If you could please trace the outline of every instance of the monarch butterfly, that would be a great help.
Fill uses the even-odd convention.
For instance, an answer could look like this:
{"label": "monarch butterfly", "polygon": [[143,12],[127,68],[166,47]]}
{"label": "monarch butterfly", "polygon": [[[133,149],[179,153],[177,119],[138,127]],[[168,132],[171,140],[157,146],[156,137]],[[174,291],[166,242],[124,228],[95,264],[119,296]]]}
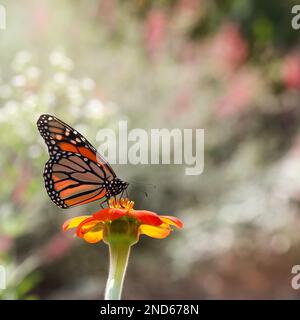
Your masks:
{"label": "monarch butterfly", "polygon": [[42,114],[37,122],[37,126],[40,133],[47,145],[50,158],[45,165],[43,177],[44,176],[45,187],[50,198],[56,205],[64,209],[89,203],[98,200],[103,199],[107,200],[111,197],[115,196],[126,190],[129,184],[116,177],[115,173],[111,167],[106,161],[86,139],[81,134],[65,123],[54,116]]}

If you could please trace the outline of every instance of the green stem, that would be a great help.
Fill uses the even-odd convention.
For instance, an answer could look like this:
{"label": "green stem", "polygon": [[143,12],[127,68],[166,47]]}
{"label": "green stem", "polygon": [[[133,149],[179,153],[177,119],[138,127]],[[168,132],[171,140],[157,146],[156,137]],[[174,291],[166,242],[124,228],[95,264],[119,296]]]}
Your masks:
{"label": "green stem", "polygon": [[127,242],[119,241],[116,241],[109,243],[110,261],[109,274],[106,286],[104,300],[120,300],[121,298],[122,289],[125,275],[129,257],[131,244]]}

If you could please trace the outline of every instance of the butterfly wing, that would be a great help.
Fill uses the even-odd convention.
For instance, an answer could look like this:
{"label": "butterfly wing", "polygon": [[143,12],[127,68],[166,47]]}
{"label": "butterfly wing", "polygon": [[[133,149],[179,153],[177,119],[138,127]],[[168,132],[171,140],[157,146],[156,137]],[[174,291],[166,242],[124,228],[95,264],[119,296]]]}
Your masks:
{"label": "butterfly wing", "polygon": [[48,150],[50,156],[62,151],[71,153],[80,154],[85,157],[98,164],[104,166],[103,170],[106,170],[107,175],[111,175],[112,177],[116,177],[115,173],[107,161],[101,156],[87,139],[74,129],[59,119],[55,117],[50,115],[45,114],[41,115],[37,122],[37,125],[41,135],[47,144]]}
{"label": "butterfly wing", "polygon": [[55,204],[62,208],[67,208],[88,203],[109,196],[110,192],[107,188],[110,182],[118,180],[112,168],[88,141],[79,133],[71,127],[54,116],[46,115],[42,115],[39,119],[37,123],[38,128],[47,145],[50,157],[45,166],[44,174],[45,186],[49,196]]}
{"label": "butterfly wing", "polygon": [[67,208],[85,204],[102,198],[106,196],[105,180],[106,182],[105,173],[101,167],[92,161],[80,155],[71,155],[66,152],[58,152],[48,160],[45,166],[44,175],[45,186],[49,196],[55,204],[62,208]]}

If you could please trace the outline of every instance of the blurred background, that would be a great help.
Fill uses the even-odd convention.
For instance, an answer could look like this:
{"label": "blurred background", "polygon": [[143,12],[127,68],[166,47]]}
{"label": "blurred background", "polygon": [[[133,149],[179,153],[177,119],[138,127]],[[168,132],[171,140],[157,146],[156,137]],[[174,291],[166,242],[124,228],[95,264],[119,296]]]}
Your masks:
{"label": "blurred background", "polygon": [[101,128],[117,129],[119,120],[127,120],[130,128],[205,128],[205,169],[201,176],[184,176],[184,165],[130,165],[114,166],[119,177],[127,181],[138,181],[130,187],[130,197],[136,201],[136,207],[181,217],[185,228],[162,241],[143,237],[133,248],[126,279],[123,297],[127,299],[226,299],[300,298],[300,292],[291,288],[292,266],[300,263],[300,32],[291,28],[291,8],[298,1],[220,0],[168,0],[162,1],[72,0],[16,1],[0,0],[7,12],[7,29],[0,32],[0,262],[7,269],[7,290],[0,290],[1,299],[102,299],[108,268],[108,250],[105,244],[91,245],[62,232],[61,224],[71,216],[91,214],[100,207],[97,203],[66,210],[56,207],[47,196],[42,179],[43,167],[48,158],[45,146],[36,128],[36,121],[41,113],[54,114],[84,134],[97,148],[96,133]]}

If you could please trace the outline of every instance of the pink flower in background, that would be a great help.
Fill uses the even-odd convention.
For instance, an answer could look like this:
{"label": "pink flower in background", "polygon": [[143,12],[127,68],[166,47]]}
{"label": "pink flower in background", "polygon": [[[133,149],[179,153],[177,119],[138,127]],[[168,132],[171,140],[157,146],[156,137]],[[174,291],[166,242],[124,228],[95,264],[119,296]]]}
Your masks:
{"label": "pink flower in background", "polygon": [[255,91],[255,78],[247,72],[242,72],[230,78],[228,85],[225,95],[217,102],[216,106],[217,114],[221,117],[225,117],[239,114],[245,110],[252,98]]}
{"label": "pink flower in background", "polygon": [[4,253],[10,250],[13,244],[13,239],[10,237],[6,235],[0,235],[0,253]]}
{"label": "pink flower in background", "polygon": [[216,36],[213,40],[212,47],[212,57],[215,63],[219,64],[220,66],[229,71],[232,71],[244,63],[247,57],[248,53],[248,46],[245,39],[241,36],[239,25],[235,23],[229,23],[224,25]]}
{"label": "pink flower in background", "polygon": [[282,76],[284,85],[289,89],[299,89],[300,87],[300,56],[295,54],[291,54],[286,57],[283,62],[282,71]]}
{"label": "pink flower in background", "polygon": [[198,9],[201,4],[202,1],[196,0],[180,0],[178,4],[178,8],[184,10],[194,10]]}
{"label": "pink flower in background", "polygon": [[42,261],[47,262],[53,262],[51,261],[61,258],[68,251],[72,244],[72,237],[71,239],[61,234],[55,234],[50,240],[46,245],[46,246],[42,248],[41,253],[41,257]]}
{"label": "pink flower in background", "polygon": [[293,156],[298,158],[300,155],[300,135],[298,135],[294,140],[293,144],[292,145],[289,154],[288,152],[288,156]]}
{"label": "pink flower in background", "polygon": [[109,28],[113,32],[117,26],[117,4],[115,0],[101,0],[99,4],[99,8],[97,12],[97,14],[104,23],[105,27]]}
{"label": "pink flower in background", "polygon": [[145,37],[146,47],[148,51],[151,56],[155,55],[161,48],[164,42],[165,42],[167,25],[167,17],[165,13],[161,10],[157,9],[152,9],[154,10],[150,11],[146,19],[145,26],[144,35]]}
{"label": "pink flower in background", "polygon": [[171,107],[170,112],[169,114],[170,118],[180,117],[183,114],[188,112],[190,108],[192,100],[192,95],[190,91],[186,88],[185,88],[182,90],[176,95],[175,100],[175,101]]}
{"label": "pink flower in background", "polygon": [[18,205],[21,205],[24,200],[26,200],[26,192],[32,180],[32,169],[29,165],[25,164],[24,164],[18,174],[17,178],[17,182],[15,185],[15,187],[12,192],[11,197],[12,202]]}
{"label": "pink flower in background", "polygon": [[32,15],[32,24],[34,34],[38,36],[43,36],[49,31],[50,27],[50,23],[51,17],[50,19],[49,9],[43,4],[38,4],[34,9]]}
{"label": "pink flower in background", "polygon": [[200,61],[201,61],[202,56],[201,48],[202,47],[197,44],[192,42],[184,42],[180,44],[178,52],[177,51],[177,56],[181,61],[192,64],[196,64]]}

